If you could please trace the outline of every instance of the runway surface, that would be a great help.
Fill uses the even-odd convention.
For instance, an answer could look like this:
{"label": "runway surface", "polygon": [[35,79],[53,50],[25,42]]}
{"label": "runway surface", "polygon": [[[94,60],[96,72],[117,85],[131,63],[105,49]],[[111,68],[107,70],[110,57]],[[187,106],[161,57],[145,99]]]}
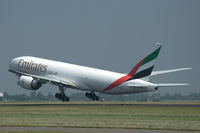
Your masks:
{"label": "runway surface", "polygon": [[67,103],[59,104],[61,103],[57,104],[43,104],[37,103],[39,104],[29,103],[23,103],[17,104],[19,103],[14,104],[16,103],[12,103],[8,104],[5,103],[1,104],[0,105],[1,106],[136,106],[134,107],[142,106],[157,107],[200,107],[200,104],[138,104],[140,103],[136,104],[120,104],[122,103],[118,104],[117,103],[115,104],[108,104],[110,103],[106,104],[108,103],[104,104],[103,103],[99,104],[81,104]]}
{"label": "runway surface", "polygon": [[[30,132],[28,131],[37,132],[46,132],[69,133],[75,132],[78,133],[84,133],[88,132],[97,133],[192,133],[200,133],[200,131],[181,131],[165,130],[161,130],[141,129],[128,129],[108,128],[80,128],[72,127],[74,128],[66,127],[6,127],[2,126],[1,128],[0,126],[0,131],[9,131],[14,132],[19,131],[25,131]],[[36,106],[34,107],[40,106],[49,107],[53,106],[62,107],[73,107],[80,106],[87,107],[109,106],[119,106],[126,107],[124,106],[137,107],[141,107],[145,106],[150,107],[181,107],[200,107],[200,104],[196,103],[191,104],[189,103],[72,103],[68,102],[70,103],[0,103],[0,107],[7,107],[5,106],[14,107],[23,107],[28,106],[26,107]]]}
{"label": "runway surface", "polygon": [[157,130],[139,129],[121,129],[103,128],[73,128],[55,127],[0,127],[0,130],[7,131],[24,131],[41,132],[52,132],[63,133],[61,132],[70,133],[74,132],[79,133],[87,133],[85,132],[94,133],[192,133],[200,133],[199,131],[181,131],[163,130]]}

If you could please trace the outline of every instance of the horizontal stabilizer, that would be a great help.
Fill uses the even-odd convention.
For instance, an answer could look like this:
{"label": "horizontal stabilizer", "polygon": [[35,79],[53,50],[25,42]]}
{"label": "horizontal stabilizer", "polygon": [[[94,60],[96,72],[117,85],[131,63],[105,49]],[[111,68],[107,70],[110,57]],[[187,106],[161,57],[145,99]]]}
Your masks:
{"label": "horizontal stabilizer", "polygon": [[159,87],[166,87],[179,86],[185,86],[190,84],[182,83],[163,83],[161,84],[155,84]]}
{"label": "horizontal stabilizer", "polygon": [[173,69],[167,70],[157,71],[153,71],[151,74],[151,76],[163,74],[168,73],[180,71],[189,70],[193,68],[180,68],[178,69]]}

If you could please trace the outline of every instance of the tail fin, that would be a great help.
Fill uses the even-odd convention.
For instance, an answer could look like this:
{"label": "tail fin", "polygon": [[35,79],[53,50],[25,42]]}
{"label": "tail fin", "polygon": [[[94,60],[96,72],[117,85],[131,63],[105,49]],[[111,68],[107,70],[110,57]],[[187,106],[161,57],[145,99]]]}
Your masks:
{"label": "tail fin", "polygon": [[149,76],[150,76],[154,67],[155,61],[155,60],[158,56],[159,53],[162,46],[160,43],[156,43],[155,46],[152,51],[139,62],[139,63],[127,74],[133,78],[128,79],[130,80],[134,79],[145,78],[147,80],[149,80]]}
{"label": "tail fin", "polygon": [[161,48],[161,44],[157,43],[155,47],[151,53],[146,56],[127,74],[129,75],[126,75],[118,79],[101,91],[107,91],[111,89],[120,85],[129,80],[135,79],[142,78],[150,76],[154,66],[155,60],[157,57]]}

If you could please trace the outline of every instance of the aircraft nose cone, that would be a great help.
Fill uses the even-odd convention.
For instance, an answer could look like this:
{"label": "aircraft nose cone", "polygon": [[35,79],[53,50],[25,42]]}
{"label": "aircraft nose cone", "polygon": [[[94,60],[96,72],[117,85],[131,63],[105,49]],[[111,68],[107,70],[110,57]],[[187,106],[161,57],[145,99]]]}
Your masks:
{"label": "aircraft nose cone", "polygon": [[15,58],[11,60],[9,64],[9,70],[7,71],[11,71],[14,70],[15,66],[16,67],[18,60],[18,58]]}

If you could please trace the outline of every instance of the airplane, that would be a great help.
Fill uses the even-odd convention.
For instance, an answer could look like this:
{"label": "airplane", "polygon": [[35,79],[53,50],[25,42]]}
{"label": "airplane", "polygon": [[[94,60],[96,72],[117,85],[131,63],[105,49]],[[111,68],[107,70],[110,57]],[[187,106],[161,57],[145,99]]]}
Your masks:
{"label": "airplane", "polygon": [[149,78],[156,75],[174,72],[192,69],[190,68],[183,68],[167,70],[159,71],[152,71],[154,67],[155,61],[159,54],[160,50],[162,46],[160,43],[156,43],[154,47],[149,54],[148,54],[140,61],[133,67],[129,73],[121,73],[104,70],[77,65],[61,62],[29,56],[17,57],[11,60],[8,71],[14,73],[18,76],[18,85],[25,89],[32,90],[36,90],[40,88],[44,84],[49,83],[58,86],[60,92],[55,94],[55,97],[64,102],[70,101],[70,99],[65,93],[66,88],[78,89],[76,90],[86,91],[85,96],[94,101],[100,98],[94,93],[96,92],[114,95],[148,92],[156,91],[161,87],[176,86],[189,85],[184,83],[171,83],[157,84],[149,82]]}

